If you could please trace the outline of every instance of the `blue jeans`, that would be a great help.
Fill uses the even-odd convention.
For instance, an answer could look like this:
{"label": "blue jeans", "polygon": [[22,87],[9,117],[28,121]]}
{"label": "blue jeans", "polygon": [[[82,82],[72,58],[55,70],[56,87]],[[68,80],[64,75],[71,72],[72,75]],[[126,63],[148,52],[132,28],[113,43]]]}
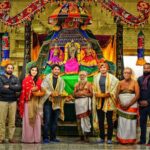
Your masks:
{"label": "blue jeans", "polygon": [[[140,142],[144,144],[146,143],[146,138],[147,124],[147,117],[149,116],[150,118],[150,106],[140,109],[140,125],[141,131]],[[150,136],[149,139],[150,141]]]}
{"label": "blue jeans", "polygon": [[48,99],[44,104],[44,119],[43,134],[43,138],[45,139],[49,139],[49,130],[50,132],[50,140],[56,139],[57,124],[60,113],[60,109],[54,110],[52,108],[52,104]]}

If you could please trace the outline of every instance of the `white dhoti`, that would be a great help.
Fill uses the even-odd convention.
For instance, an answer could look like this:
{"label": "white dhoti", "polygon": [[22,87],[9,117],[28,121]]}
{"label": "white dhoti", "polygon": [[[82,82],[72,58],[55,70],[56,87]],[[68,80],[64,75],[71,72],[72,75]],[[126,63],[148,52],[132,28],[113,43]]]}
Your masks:
{"label": "white dhoti", "polygon": [[75,107],[77,119],[80,119],[81,121],[81,126],[83,134],[85,132],[90,132],[91,128],[90,118],[89,117],[91,110],[91,98],[85,97],[81,98],[79,98],[75,100]]}
{"label": "white dhoti", "polygon": [[[118,114],[119,116],[118,121],[117,138],[120,143],[124,144],[131,143],[135,143],[136,141],[136,134],[137,118],[138,107],[137,103],[134,103],[133,105],[126,110],[121,109],[121,107],[118,107]],[[129,104],[131,100],[132,100],[135,95],[136,94],[125,93],[124,94],[120,94],[119,97],[121,103],[125,105],[125,104]]]}

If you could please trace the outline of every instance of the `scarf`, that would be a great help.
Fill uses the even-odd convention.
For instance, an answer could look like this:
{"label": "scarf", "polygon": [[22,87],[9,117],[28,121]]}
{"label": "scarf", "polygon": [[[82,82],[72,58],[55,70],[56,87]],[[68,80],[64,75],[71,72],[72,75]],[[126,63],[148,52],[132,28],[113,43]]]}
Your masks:
{"label": "scarf", "polygon": [[25,78],[22,83],[22,89],[21,94],[19,98],[19,112],[21,117],[23,117],[24,110],[24,106],[25,102],[26,102],[30,101],[32,96],[32,92],[31,89],[35,86],[37,86],[40,91],[41,85],[42,80],[39,78],[38,79],[36,82],[36,84],[34,81],[31,75],[29,75],[26,77]]}

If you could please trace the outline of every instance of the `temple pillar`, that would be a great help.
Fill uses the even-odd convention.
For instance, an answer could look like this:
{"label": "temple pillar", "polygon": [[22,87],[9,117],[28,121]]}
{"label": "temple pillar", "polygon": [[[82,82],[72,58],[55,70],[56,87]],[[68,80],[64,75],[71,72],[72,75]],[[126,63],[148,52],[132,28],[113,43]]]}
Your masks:
{"label": "temple pillar", "polygon": [[25,40],[24,47],[24,60],[23,64],[22,73],[20,78],[21,80],[25,77],[26,71],[26,64],[31,61],[31,28],[32,22],[30,21],[26,21],[25,23],[25,27],[24,40],[25,38],[24,42]]}
{"label": "temple pillar", "polygon": [[117,28],[116,37],[116,77],[120,80],[124,79],[123,78],[123,71],[124,67],[123,58],[123,25],[121,23],[120,19],[116,18],[115,22],[116,21]]}
{"label": "temple pillar", "polygon": [[24,53],[24,61],[25,65],[29,62],[31,61],[31,23],[32,25],[31,21],[27,21],[25,24],[25,35],[24,33],[25,38]]}

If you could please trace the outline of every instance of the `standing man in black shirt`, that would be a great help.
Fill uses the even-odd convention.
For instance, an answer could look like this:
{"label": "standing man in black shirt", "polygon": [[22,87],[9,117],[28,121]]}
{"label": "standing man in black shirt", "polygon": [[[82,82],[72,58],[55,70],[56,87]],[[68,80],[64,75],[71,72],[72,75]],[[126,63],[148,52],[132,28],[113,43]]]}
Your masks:
{"label": "standing man in black shirt", "polygon": [[[139,101],[140,117],[140,123],[141,133],[140,140],[139,144],[145,144],[146,142],[146,135],[147,123],[147,119],[148,115],[150,118],[150,63],[146,63],[143,67],[143,76],[142,76],[138,78],[138,82],[140,87],[140,97],[138,103]],[[149,139],[148,144],[150,144],[150,136]]]}
{"label": "standing man in black shirt", "polygon": [[[43,107],[44,115],[44,119],[43,136],[43,143],[55,142],[59,142],[60,141],[56,138],[56,134],[58,118],[61,116],[62,118],[60,119],[63,119],[63,101],[62,94],[64,93],[64,89],[65,85],[64,80],[59,76],[60,72],[60,67],[58,64],[54,64],[52,67],[52,73],[46,76],[46,77],[43,81],[41,86],[42,86],[43,89],[45,89],[46,93],[42,99],[42,100],[44,103],[44,109]],[[50,139],[49,136],[49,130],[50,132]]]}
{"label": "standing man in black shirt", "polygon": [[14,67],[12,64],[7,64],[5,68],[5,74],[0,76],[0,143],[2,143],[6,140],[5,139],[6,121],[8,116],[8,138],[10,143],[14,143],[13,137],[15,130],[15,120],[17,104],[18,94],[16,93],[21,91],[21,86],[19,80],[16,76],[13,75]]}

